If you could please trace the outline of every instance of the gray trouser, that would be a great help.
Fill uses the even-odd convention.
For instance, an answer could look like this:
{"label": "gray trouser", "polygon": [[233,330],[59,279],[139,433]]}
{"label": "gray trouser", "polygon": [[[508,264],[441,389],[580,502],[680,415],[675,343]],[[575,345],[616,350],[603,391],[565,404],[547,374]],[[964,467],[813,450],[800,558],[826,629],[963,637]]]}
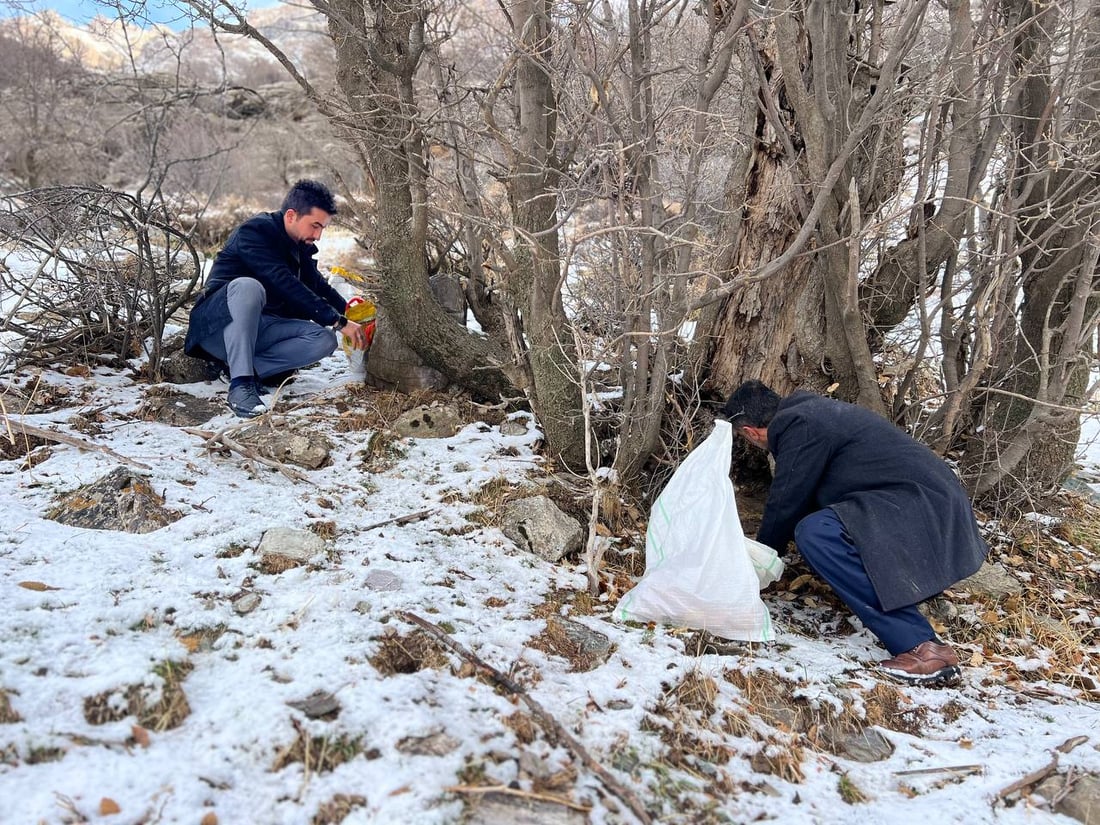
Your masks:
{"label": "gray trouser", "polygon": [[222,331],[214,333],[200,342],[202,348],[228,365],[231,378],[254,375],[261,378],[310,365],[333,353],[338,342],[333,331],[311,321],[285,318],[263,313],[267,295],[260,282],[252,278],[243,277],[232,280],[225,288],[227,304],[232,320]]}

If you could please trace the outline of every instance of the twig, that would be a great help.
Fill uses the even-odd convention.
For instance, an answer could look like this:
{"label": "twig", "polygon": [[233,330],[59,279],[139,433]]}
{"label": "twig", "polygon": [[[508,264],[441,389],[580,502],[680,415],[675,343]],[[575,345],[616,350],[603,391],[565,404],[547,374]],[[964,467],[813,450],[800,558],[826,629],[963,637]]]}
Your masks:
{"label": "twig", "polygon": [[361,529],[364,531],[374,529],[391,524],[403,525],[424,519],[435,512],[435,508],[427,509],[391,518],[371,524]]}
{"label": "twig", "polygon": [[517,683],[484,661],[467,649],[436,625],[408,611],[398,611],[397,615],[404,620],[421,628],[439,642],[459,655],[492,681],[510,693],[516,695],[524,702],[547,732],[569,748],[585,767],[598,777],[608,791],[621,800],[644,825],[651,825],[652,820],[637,796],[622,784],[591,756],[580,742],[567,731],[564,727]]}
{"label": "twig", "polygon": [[51,442],[68,444],[82,450],[100,452],[105,454],[125,464],[142,469],[152,469],[148,465],[120,454],[103,445],[96,444],[81,438],[33,426],[4,412],[0,412],[8,428],[9,438],[15,443],[12,437],[12,426],[25,435],[40,438]]}
{"label": "twig", "polygon": [[985,770],[983,765],[975,764],[969,765],[947,766],[930,768],[895,771],[894,776],[909,776],[924,775],[940,773],[954,773],[964,775],[974,773],[980,773]]}
{"label": "twig", "polygon": [[591,806],[583,805],[559,796],[542,793],[525,791],[502,785],[476,786],[463,785],[445,787],[443,791],[455,793],[480,794],[498,793],[554,803],[579,811],[587,813],[592,810]]}

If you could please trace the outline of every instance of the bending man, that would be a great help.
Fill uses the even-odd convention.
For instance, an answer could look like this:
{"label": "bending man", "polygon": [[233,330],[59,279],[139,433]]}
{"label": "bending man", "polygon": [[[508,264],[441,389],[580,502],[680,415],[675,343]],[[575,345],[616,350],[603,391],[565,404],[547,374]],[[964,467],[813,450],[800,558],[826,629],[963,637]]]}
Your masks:
{"label": "bending man", "polygon": [[230,380],[227,403],[238,417],[252,418],[266,411],[259,394],[258,381],[312,364],[335,351],[338,333],[347,336],[356,349],[366,346],[365,329],[345,317],[346,300],[320,276],[314,257],[318,251],[315,245],[337,210],[331,190],[316,181],[300,180],[289,191],[279,211],[261,214],[249,219],[235,230],[213,264],[205,287],[191,310],[185,351],[188,355],[223,362],[228,368]]}
{"label": "bending man", "polygon": [[783,399],[760,381],[747,381],[732,393],[723,411],[737,432],[754,445],[770,451],[775,459],[775,472],[757,539],[782,552],[792,537],[802,556],[893,655],[880,664],[886,674],[904,683],[934,685],[954,683],[960,676],[958,657],[950,646],[941,641],[916,605],[977,571],[989,550],[979,532],[968,497],[951,469],[934,453],[877,414],[857,406],[799,390]]}

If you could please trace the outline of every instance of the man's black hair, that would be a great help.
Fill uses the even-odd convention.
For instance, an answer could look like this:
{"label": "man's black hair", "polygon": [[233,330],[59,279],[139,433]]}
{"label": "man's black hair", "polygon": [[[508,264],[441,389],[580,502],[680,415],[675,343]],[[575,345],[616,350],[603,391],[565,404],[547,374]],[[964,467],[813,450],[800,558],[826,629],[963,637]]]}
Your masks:
{"label": "man's black hair", "polygon": [[334,195],[328,187],[318,181],[303,179],[296,182],[287,194],[281,207],[282,211],[292,210],[301,215],[308,214],[311,209],[316,208],[334,216],[337,212]]}
{"label": "man's black hair", "polygon": [[723,408],[722,414],[724,418],[728,419],[734,428],[749,426],[760,428],[767,428],[776,413],[781,399],[772,389],[759,380],[751,380],[743,383],[732,393]]}

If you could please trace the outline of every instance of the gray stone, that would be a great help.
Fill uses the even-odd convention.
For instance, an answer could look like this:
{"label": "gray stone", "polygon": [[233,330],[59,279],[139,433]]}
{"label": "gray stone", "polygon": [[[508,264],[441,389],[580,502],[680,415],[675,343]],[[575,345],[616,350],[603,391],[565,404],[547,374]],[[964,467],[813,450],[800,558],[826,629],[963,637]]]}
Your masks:
{"label": "gray stone", "polygon": [[395,746],[398,751],[406,754],[415,755],[443,756],[452,752],[462,744],[459,740],[441,731],[437,731],[424,736],[414,737],[407,737],[397,742]]}
{"label": "gray stone", "polygon": [[119,467],[99,479],[65,496],[44,517],[63,524],[90,529],[119,531],[140,534],[149,533],[174,522],[181,517],[182,513],[164,508],[164,499],[153,490],[147,478],[125,467]]}
{"label": "gray stone", "polygon": [[304,699],[289,701],[285,704],[291,707],[301,711],[310,719],[331,719],[336,717],[341,709],[340,703],[332,693],[324,690],[317,690]]}
{"label": "gray stone", "polygon": [[557,804],[492,792],[472,796],[467,801],[468,806],[463,821],[469,825],[585,825],[588,817],[582,812]]}
{"label": "gray stone", "polygon": [[1086,825],[1100,825],[1100,778],[1090,774],[1077,776],[1071,786],[1067,789],[1065,776],[1057,775],[1049,777],[1040,784],[1035,791],[1052,803],[1051,808],[1054,812],[1068,816]]}
{"label": "gray stone", "polygon": [[211,362],[184,355],[183,352],[167,356],[161,360],[159,367],[162,380],[170,384],[189,384],[214,380],[218,377],[219,368]]}
{"label": "gray stone", "polygon": [[605,663],[611,652],[613,646],[608,636],[592,629],[581,623],[567,619],[559,618],[554,620],[577,647],[578,651],[586,657],[590,657],[593,661],[592,669],[601,664]]}
{"label": "gray stone", "polygon": [[982,566],[976,573],[953,586],[956,589],[960,589],[975,594],[988,596],[995,599],[1002,599],[1012,595],[1022,594],[1023,590],[1022,584],[999,563],[984,562]]}
{"label": "gray stone", "polygon": [[265,565],[286,568],[306,564],[314,557],[324,553],[327,548],[324,540],[312,532],[287,528],[278,527],[268,529],[264,534],[257,550]]}
{"label": "gray stone", "polygon": [[384,570],[372,570],[367,576],[364,582],[364,586],[371,590],[381,592],[402,590],[403,582],[401,578],[393,572]]}
{"label": "gray stone", "polygon": [[260,594],[251,591],[238,595],[232,602],[232,606],[235,612],[239,615],[246,615],[256,609],[260,604],[262,600]]}
{"label": "gray stone", "polygon": [[510,420],[503,421],[499,426],[499,431],[502,436],[522,436],[527,434],[528,430],[526,422],[522,420]]}
{"label": "gray stone", "polygon": [[197,398],[186,393],[168,392],[146,398],[138,414],[145,420],[157,421],[173,426],[193,426],[207,422],[214,416],[226,411],[223,400]]}
{"label": "gray stone", "polygon": [[579,549],[584,538],[580,524],[562,511],[548,498],[543,495],[510,501],[505,507],[503,515],[504,521],[503,532],[521,548],[552,562],[558,561],[564,556]]}
{"label": "gray stone", "polygon": [[444,438],[452,436],[465,423],[456,411],[449,407],[441,405],[435,406],[420,405],[404,413],[394,422],[393,429],[400,437],[433,438]]}
{"label": "gray stone", "polygon": [[857,762],[870,763],[881,761],[890,757],[894,751],[894,746],[886,737],[874,728],[867,728],[861,731],[853,732],[846,732],[826,731],[824,736],[827,746],[836,754]]}
{"label": "gray stone", "polygon": [[241,442],[255,450],[261,455],[276,461],[309,469],[317,469],[327,464],[333,444],[323,435],[299,425],[288,430],[272,428],[264,423],[246,429],[237,436]]}

